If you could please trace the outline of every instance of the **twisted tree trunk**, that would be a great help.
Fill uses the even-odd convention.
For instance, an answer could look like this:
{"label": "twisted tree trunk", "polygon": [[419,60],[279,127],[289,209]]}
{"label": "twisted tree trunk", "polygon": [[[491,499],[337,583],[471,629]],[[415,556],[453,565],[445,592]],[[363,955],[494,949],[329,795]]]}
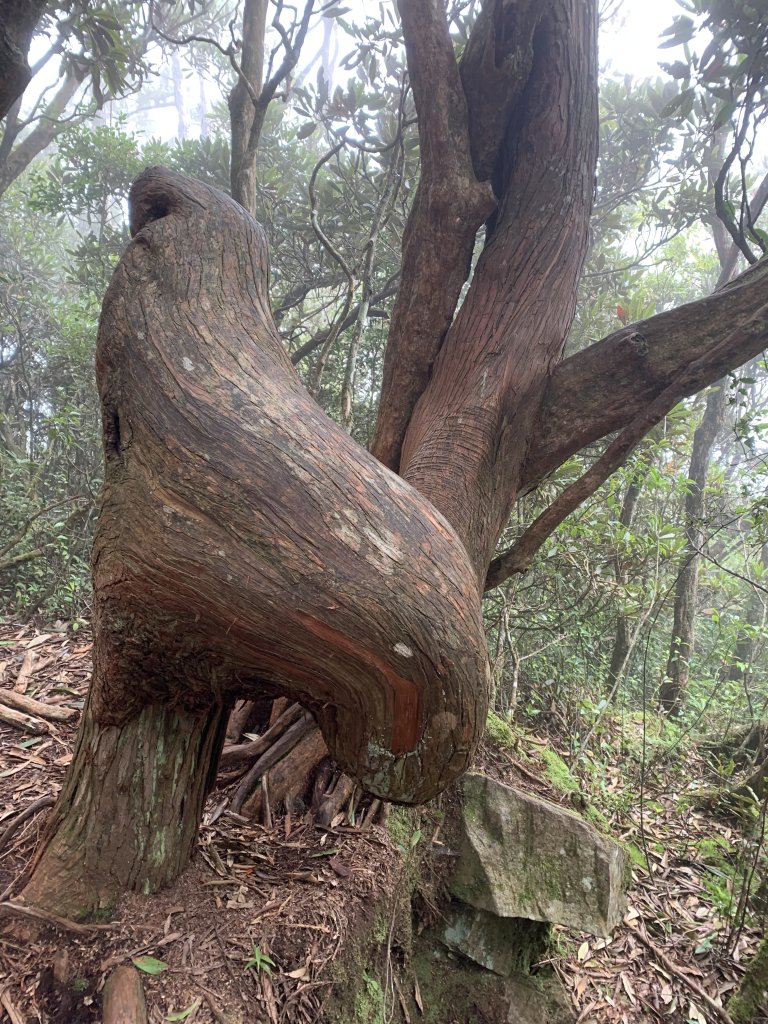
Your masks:
{"label": "twisted tree trunk", "polygon": [[132,240],[105,298],[97,352],[98,381],[103,411],[106,471],[103,505],[94,547],[94,680],[73,765],[25,898],[77,917],[100,910],[126,887],[156,888],[173,878],[188,858],[229,707],[236,697],[288,693],[313,712],[335,761],[373,792],[406,803],[424,801],[467,768],[484,727],[488,686],[477,575],[454,531],[428,500],[378,463],[325,415],[303,389],[279,340],[268,306],[266,249],[261,229],[232,199],[172,172],[155,169],[141,175],[132,192]]}
{"label": "twisted tree trunk", "polygon": [[[427,800],[467,768],[484,726],[489,680],[480,612],[481,588],[525,568],[538,542],[619,463],[673,404],[761,350],[768,340],[768,265],[759,265],[715,296],[631,326],[560,364],[587,241],[596,156],[596,3],[592,0],[485,0],[459,65],[455,58],[442,0],[400,0],[410,74],[419,120],[423,172],[404,241],[403,272],[388,345],[374,459],[322,413],[302,387],[280,343],[268,306],[266,253],[261,229],[235,202],[167,170],[148,171],[133,186],[132,240],[105,298],[98,350],[106,461],[105,496],[94,551],[94,680],[76,755],[25,896],[58,912],[82,916],[109,905],[124,887],[152,889],[173,877],[188,857],[230,704],[236,699],[287,695],[313,713],[337,764],[374,794],[403,802]],[[580,448],[612,431],[621,431],[595,466],[539,519],[524,557],[490,560],[514,500]],[[483,251],[460,307],[477,231],[485,231]]]}

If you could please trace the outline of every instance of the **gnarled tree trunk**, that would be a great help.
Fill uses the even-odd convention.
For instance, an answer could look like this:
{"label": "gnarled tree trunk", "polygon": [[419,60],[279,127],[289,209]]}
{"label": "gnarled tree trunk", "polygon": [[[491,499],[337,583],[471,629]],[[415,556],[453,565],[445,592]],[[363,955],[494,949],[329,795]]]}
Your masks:
{"label": "gnarled tree trunk", "polygon": [[[173,173],[156,169],[139,178],[131,197],[133,238],[105,298],[98,352],[106,457],[105,498],[94,551],[94,681],[75,759],[25,896],[58,912],[84,915],[110,903],[123,887],[152,889],[173,876],[187,858],[228,707],[236,698],[286,694],[314,713],[334,761],[371,792],[396,801],[425,801],[467,768],[484,726],[489,677],[480,612],[481,590],[526,567],[542,538],[607,476],[672,405],[762,349],[768,339],[768,273],[762,264],[713,297],[634,325],[560,363],[586,246],[596,158],[596,3],[592,0],[486,0],[457,65],[442,0],[400,0],[410,74],[419,120],[423,172],[404,240],[403,274],[390,332],[374,459],[323,414],[300,384],[277,336],[267,301],[265,246],[259,226],[232,200]],[[620,431],[602,458],[525,533],[523,547],[489,562],[514,500],[580,448],[612,431]],[[484,226],[484,250],[460,308],[476,234]],[[119,827],[105,825],[124,789]],[[97,852],[116,869],[99,868]],[[131,855],[120,856],[131,831]]]}
{"label": "gnarled tree trunk", "polygon": [[206,788],[221,741],[223,716],[236,697],[288,693],[314,713],[335,760],[373,792],[400,801],[423,802],[467,768],[483,729],[488,687],[477,575],[452,527],[425,498],[377,462],[321,411],[302,387],[279,340],[268,306],[266,250],[261,229],[232,199],[172,172],[152,169],[139,179],[132,192],[132,241],[113,279],[104,302],[97,353],[98,380],[103,412],[106,470],[105,493],[94,549],[94,680],[72,769],[25,897],[79,917],[109,904],[124,887],[156,888],[174,876],[189,856]]}

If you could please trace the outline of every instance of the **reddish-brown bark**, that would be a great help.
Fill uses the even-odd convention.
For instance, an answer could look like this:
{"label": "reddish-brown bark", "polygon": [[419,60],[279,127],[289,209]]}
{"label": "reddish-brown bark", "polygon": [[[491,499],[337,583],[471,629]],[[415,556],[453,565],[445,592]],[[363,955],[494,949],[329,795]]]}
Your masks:
{"label": "reddish-brown bark", "polygon": [[440,507],[464,541],[481,580],[520,486],[521,468],[529,449],[531,432],[552,368],[559,360],[574,310],[576,289],[586,248],[596,155],[596,19],[594,5],[578,0],[552,0],[540,5],[536,26],[530,37],[530,69],[514,109],[493,171],[501,202],[488,227],[488,236],[467,294],[437,358],[429,384],[419,400],[405,436],[400,466],[401,475]]}
{"label": "reddish-brown bark", "polygon": [[[268,308],[266,245],[260,227],[228,197],[174,173],[155,169],[142,175],[133,188],[131,226],[134,236],[105,297],[97,354],[105,438],[106,486],[94,550],[94,679],[77,754],[26,897],[70,913],[87,913],[108,903],[122,886],[158,887],[176,874],[189,854],[212,762],[219,751],[221,716],[237,697],[287,693],[314,713],[335,761],[373,792],[399,801],[423,802],[467,768],[483,729],[488,685],[478,586],[466,552],[450,525],[425,498],[371,457],[323,413],[302,387],[281,343]],[[184,826],[166,857],[159,853],[175,822]],[[148,735],[163,758],[142,763]],[[81,864],[87,868],[74,884],[59,884]],[[138,836],[128,845],[114,821]],[[120,795],[120,779],[129,780],[130,796]],[[148,839],[146,822],[164,841]]]}
{"label": "reddish-brown bark", "polygon": [[[26,896],[67,913],[86,913],[108,904],[124,886],[158,887],[177,873],[188,857],[228,708],[236,698],[285,694],[313,712],[336,762],[372,792],[401,801],[424,801],[467,768],[484,724],[488,685],[479,591],[513,500],[589,441],[622,429],[599,462],[542,517],[549,531],[680,397],[716,379],[766,343],[766,272],[759,266],[711,299],[633,326],[559,365],[585,250],[596,155],[595,0],[486,0],[458,70],[439,0],[402,0],[403,21],[424,157],[421,182],[406,233],[402,281],[392,325],[375,451],[403,480],[361,449],[323,414],[300,384],[280,343],[268,306],[266,253],[261,229],[234,201],[178,175],[156,169],[139,178],[132,197],[132,240],[106,296],[97,358],[105,432],[106,488],[94,553],[94,681],[78,750]],[[477,228],[495,204],[474,276],[457,312]],[[117,819],[137,835],[128,845],[111,824]],[[163,838],[152,844],[147,823]]]}

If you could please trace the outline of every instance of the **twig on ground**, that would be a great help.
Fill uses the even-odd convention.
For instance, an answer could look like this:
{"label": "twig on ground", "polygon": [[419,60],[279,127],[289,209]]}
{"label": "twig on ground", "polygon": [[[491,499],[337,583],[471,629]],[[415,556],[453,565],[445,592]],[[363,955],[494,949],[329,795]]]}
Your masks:
{"label": "twig on ground", "polygon": [[24,809],[17,814],[0,835],[0,850],[3,849],[19,826],[38,811],[55,803],[56,797],[50,794],[39,798],[31,803]]}
{"label": "twig on ground", "polygon": [[666,969],[686,985],[698,998],[702,1000],[717,1018],[725,1024],[734,1024],[733,1019],[723,1007],[719,1005],[694,981],[685,974],[662,950],[657,947],[641,928],[630,924],[633,933],[659,961]]}

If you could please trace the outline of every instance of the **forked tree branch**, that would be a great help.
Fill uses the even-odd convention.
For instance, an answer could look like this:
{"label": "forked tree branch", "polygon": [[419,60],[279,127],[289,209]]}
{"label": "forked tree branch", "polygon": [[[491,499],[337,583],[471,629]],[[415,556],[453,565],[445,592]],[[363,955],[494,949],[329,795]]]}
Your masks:
{"label": "forked tree branch", "polygon": [[476,180],[471,161],[467,107],[442,0],[401,0],[400,7],[411,84],[418,114],[421,149],[421,179],[404,234],[401,285],[395,304],[385,358],[380,411],[372,451],[381,462],[395,470],[399,467],[401,447],[414,406],[427,385],[433,363],[449,327],[469,271],[476,233],[496,205],[489,185]]}

